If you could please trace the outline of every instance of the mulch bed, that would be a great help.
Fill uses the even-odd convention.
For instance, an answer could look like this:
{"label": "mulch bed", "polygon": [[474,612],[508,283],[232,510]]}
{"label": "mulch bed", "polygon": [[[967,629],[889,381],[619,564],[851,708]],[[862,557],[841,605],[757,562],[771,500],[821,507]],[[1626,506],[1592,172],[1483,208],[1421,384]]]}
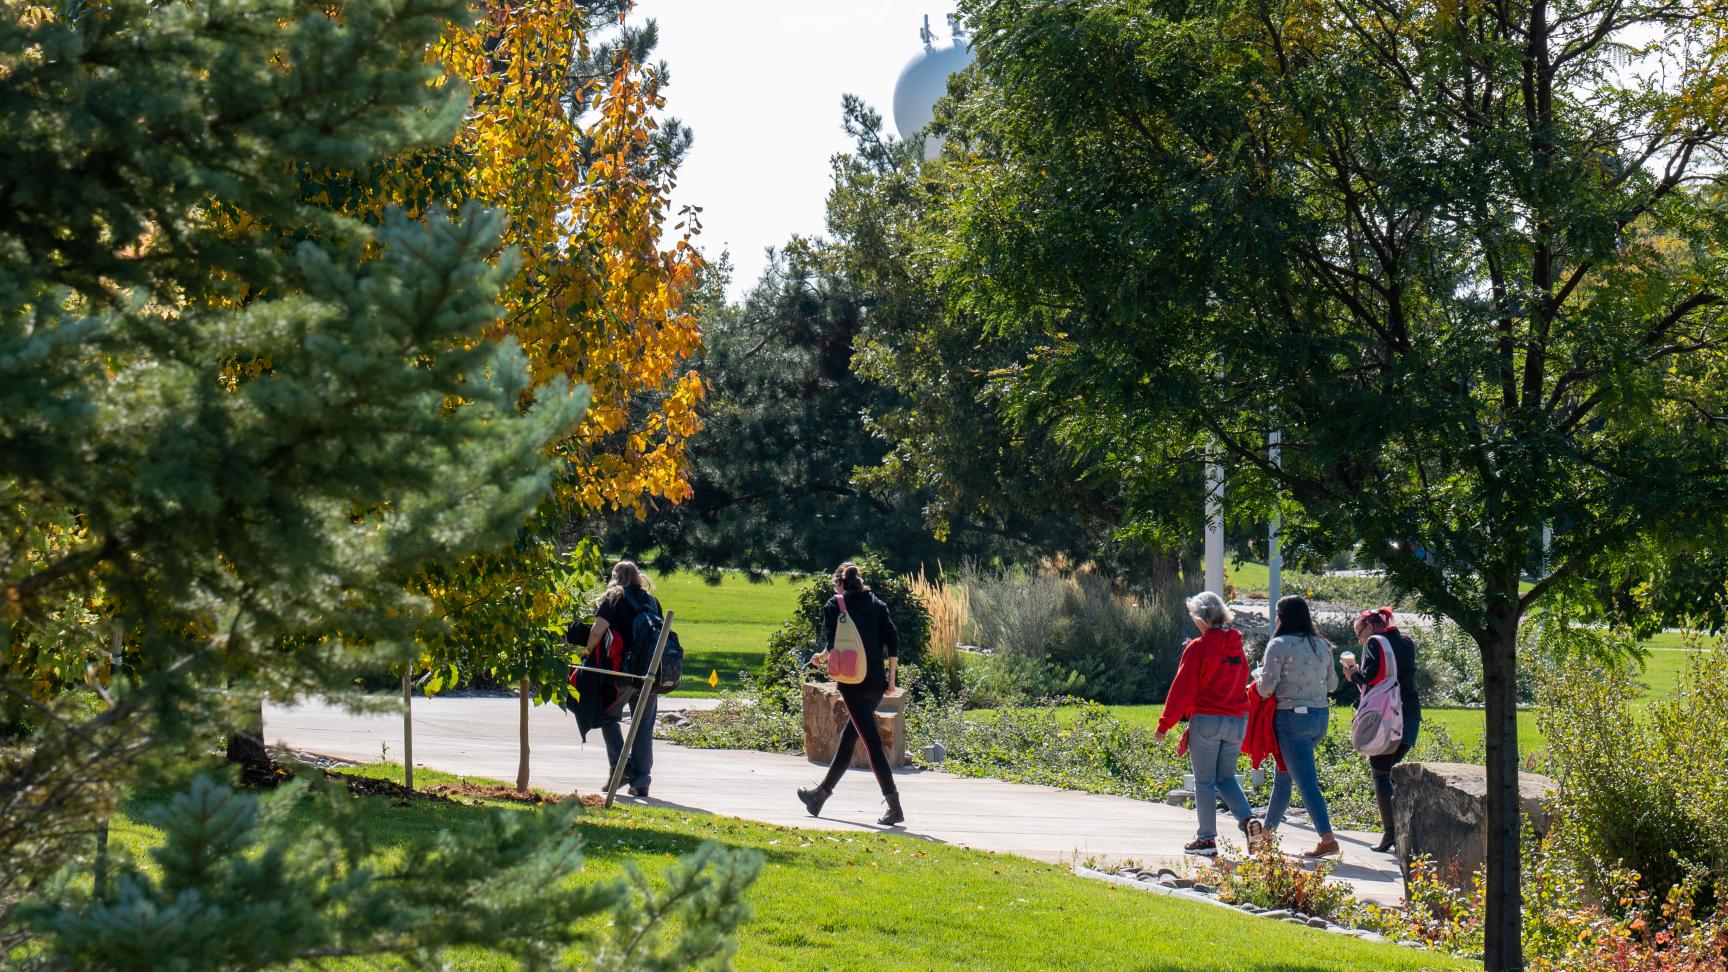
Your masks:
{"label": "mulch bed", "polygon": [[497,784],[485,785],[463,781],[455,784],[446,783],[429,786],[425,792],[475,800],[488,800],[518,802],[536,805],[559,803],[563,799],[535,790],[523,793],[508,785]]}

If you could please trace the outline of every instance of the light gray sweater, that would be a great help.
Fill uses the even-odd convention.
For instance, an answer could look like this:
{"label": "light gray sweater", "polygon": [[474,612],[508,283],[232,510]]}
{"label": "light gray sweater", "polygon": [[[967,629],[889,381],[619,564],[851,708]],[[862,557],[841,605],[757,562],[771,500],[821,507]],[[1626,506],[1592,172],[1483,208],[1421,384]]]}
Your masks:
{"label": "light gray sweater", "polygon": [[1297,635],[1286,635],[1274,638],[1267,644],[1257,688],[1262,697],[1277,695],[1279,709],[1306,707],[1324,708],[1329,705],[1328,694],[1338,687],[1338,677],[1330,644],[1322,638]]}

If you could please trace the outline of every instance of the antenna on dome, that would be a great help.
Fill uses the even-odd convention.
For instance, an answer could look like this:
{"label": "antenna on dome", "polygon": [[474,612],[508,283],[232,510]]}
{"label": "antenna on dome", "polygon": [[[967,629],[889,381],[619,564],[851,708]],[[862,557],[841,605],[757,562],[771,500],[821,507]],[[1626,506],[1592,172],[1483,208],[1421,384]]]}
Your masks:
{"label": "antenna on dome", "polygon": [[947,19],[952,40],[957,43],[962,42],[968,37],[969,33],[963,25],[961,16],[957,13],[949,13]]}
{"label": "antenna on dome", "polygon": [[930,27],[929,18],[927,14],[923,18],[923,25],[920,31],[920,36],[926,48],[933,48],[934,35]]}

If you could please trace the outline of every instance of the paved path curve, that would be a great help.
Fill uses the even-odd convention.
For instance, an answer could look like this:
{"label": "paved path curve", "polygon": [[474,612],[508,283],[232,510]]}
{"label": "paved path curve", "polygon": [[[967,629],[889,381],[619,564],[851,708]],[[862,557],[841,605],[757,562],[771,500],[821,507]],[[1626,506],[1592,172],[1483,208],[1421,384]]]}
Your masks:
{"label": "paved path curve", "polygon": [[[1137,860],[1145,864],[1179,859],[1195,828],[1192,811],[1126,798],[908,769],[896,773],[907,817],[904,833],[977,849],[1012,853],[1050,862]],[[809,818],[793,792],[818,780],[822,769],[797,756],[743,751],[690,749],[657,741],[651,803],[788,826],[829,829],[874,829],[881,798],[867,771],[850,772],[826,806],[823,819]],[[414,700],[415,765],[457,774],[514,780],[517,766],[517,701],[512,698],[439,698]],[[376,761],[385,745],[390,759],[401,759],[401,715],[352,714],[332,705],[314,702],[291,706],[268,705],[265,714],[265,738],[278,745],[358,761]],[[551,792],[604,792],[606,753],[597,732],[582,745],[571,716],[548,704],[530,710],[532,785]],[[1368,851],[1378,835],[1340,832],[1345,857],[1333,873],[1354,885],[1360,897],[1385,903],[1401,901],[1402,886],[1394,859]],[[1312,847],[1312,832],[1286,824],[1285,843]]]}

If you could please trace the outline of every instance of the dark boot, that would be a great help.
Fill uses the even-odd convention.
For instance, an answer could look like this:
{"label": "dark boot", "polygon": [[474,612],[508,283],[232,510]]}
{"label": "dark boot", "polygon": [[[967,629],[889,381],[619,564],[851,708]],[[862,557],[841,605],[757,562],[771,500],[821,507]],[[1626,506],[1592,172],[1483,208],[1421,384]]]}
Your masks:
{"label": "dark boot", "polygon": [[1377,787],[1376,794],[1377,804],[1383,827],[1383,833],[1380,843],[1372,848],[1375,852],[1384,853],[1394,850],[1395,842],[1395,829],[1393,813],[1393,794]]}
{"label": "dark boot", "polygon": [[889,809],[877,822],[881,826],[893,826],[901,823],[906,819],[901,807],[898,792],[884,795]]}
{"label": "dark boot", "polygon": [[819,817],[825,801],[832,795],[832,790],[822,786],[811,789],[801,788],[797,790],[797,796],[804,805],[811,816]]}

